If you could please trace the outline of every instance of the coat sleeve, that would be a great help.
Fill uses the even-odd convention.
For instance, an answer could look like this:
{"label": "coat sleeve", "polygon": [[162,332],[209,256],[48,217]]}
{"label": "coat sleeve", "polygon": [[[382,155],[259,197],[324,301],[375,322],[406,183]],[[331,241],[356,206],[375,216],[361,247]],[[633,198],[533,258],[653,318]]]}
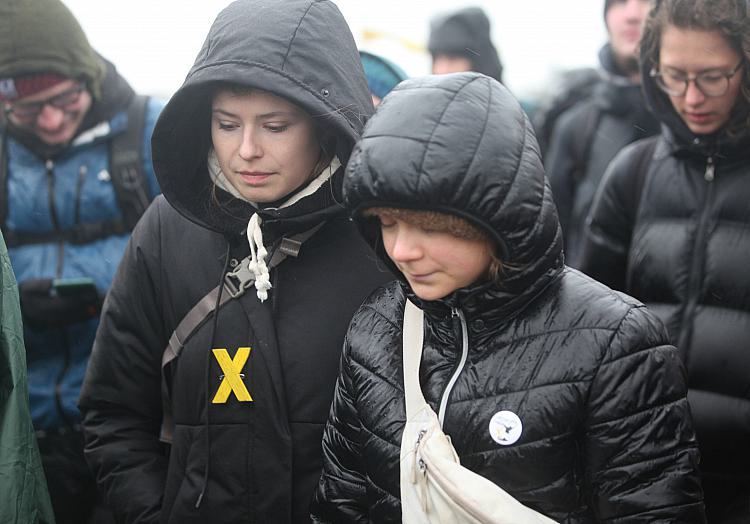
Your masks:
{"label": "coat sleeve", "polygon": [[323,471],[312,504],[313,522],[324,523],[350,522],[348,523],[369,522],[366,504],[366,487],[364,466],[360,442],[361,425],[355,404],[353,381],[352,382],[353,364],[350,354],[351,346],[346,338],[344,345],[340,372],[335,389],[333,402],[323,437]]}
{"label": "coat sleeve", "polygon": [[616,290],[625,291],[628,254],[635,220],[636,210],[632,209],[634,189],[638,177],[635,172],[638,150],[631,145],[623,149],[609,164],[598,189],[586,223],[579,269],[593,278]]}
{"label": "coat sleeve", "polygon": [[134,231],[105,302],[99,327],[85,377],[79,402],[82,413],[85,442],[84,454],[96,478],[100,491],[117,516],[118,522],[158,523],[167,467],[167,457],[164,446],[158,439],[162,415],[161,400],[161,357],[166,341],[158,300],[161,295],[158,282],[160,263],[159,234],[159,203],[164,199],[158,199],[148,209]]}
{"label": "coat sleeve", "polygon": [[705,523],[702,491],[698,471],[699,455],[686,396],[687,389],[685,371],[676,348],[669,344],[667,334],[661,323],[641,304],[629,310],[612,337],[607,351],[591,384],[588,397],[583,450],[585,461],[584,477],[591,506],[597,522],[627,523],[632,524],[657,522],[692,523]]}

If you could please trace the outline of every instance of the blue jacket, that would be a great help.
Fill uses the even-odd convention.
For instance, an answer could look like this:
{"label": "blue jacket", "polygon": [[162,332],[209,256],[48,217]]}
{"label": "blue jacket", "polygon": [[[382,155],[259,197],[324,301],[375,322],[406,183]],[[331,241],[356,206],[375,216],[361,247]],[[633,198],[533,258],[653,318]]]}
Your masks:
{"label": "blue jacket", "polygon": [[[43,232],[54,231],[51,199],[60,228],[66,229],[75,225],[77,212],[81,223],[92,223],[118,218],[121,214],[109,174],[109,141],[127,128],[127,113],[123,110],[94,128],[102,133],[83,132],[61,153],[53,160],[45,160],[9,135],[7,141],[8,177],[7,181],[8,211],[5,226],[8,231]],[[66,421],[75,425],[81,418],[76,404],[98,323],[98,317],[61,328],[33,329],[26,326],[24,332],[27,353],[30,406],[34,426],[39,430],[60,427]],[[111,236],[85,244],[74,245],[67,242],[55,242],[22,245],[8,249],[19,286],[29,279],[91,277],[102,297],[110,287],[130,234]],[[143,161],[150,191],[149,199],[153,199],[159,191],[151,163],[150,137],[163,103],[150,99],[146,109],[143,139]],[[48,168],[53,174],[48,181]]]}

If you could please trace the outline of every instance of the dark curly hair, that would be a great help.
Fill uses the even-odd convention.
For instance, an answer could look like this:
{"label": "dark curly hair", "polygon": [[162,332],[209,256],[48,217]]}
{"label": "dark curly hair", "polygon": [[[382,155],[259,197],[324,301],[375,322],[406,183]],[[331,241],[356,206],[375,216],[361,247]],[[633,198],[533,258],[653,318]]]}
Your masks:
{"label": "dark curly hair", "polygon": [[718,30],[724,35],[731,47],[743,57],[744,66],[742,72],[740,94],[726,128],[730,136],[737,135],[750,126],[750,0],[657,0],[647,19],[641,41],[641,58],[645,66],[652,68],[658,68],[662,33],[668,24],[679,28],[709,31]]}

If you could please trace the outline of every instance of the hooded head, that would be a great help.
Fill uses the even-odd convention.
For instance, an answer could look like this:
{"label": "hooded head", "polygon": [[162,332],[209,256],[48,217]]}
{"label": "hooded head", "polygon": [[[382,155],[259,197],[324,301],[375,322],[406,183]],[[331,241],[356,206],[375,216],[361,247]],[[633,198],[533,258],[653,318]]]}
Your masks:
{"label": "hooded head", "polygon": [[[206,160],[211,144],[211,101],[218,89],[233,86],[242,90],[255,89],[269,93],[290,102],[311,116],[317,127],[334,137],[337,158],[344,164],[373,109],[358,52],[349,28],[335,4],[326,0],[239,0],[226,7],[217,17],[182,87],[176,92],[162,112],[153,134],[152,143],[154,167],[164,195],[173,206],[189,219],[215,230],[236,232],[242,229],[256,209],[249,203],[216,189],[209,175]],[[222,213],[217,213],[210,203],[217,192],[222,201]]]}
{"label": "hooded head", "polygon": [[105,71],[104,64],[91,47],[80,25],[68,8],[58,0],[4,0],[0,5],[0,100],[11,101],[29,96],[54,86],[66,79],[84,81],[88,90],[95,100],[99,97],[101,84]]}
{"label": "hooded head", "polygon": [[[380,226],[367,215],[372,208],[397,208],[432,211],[462,218],[485,234],[492,242],[503,269],[499,284],[491,282],[478,286],[490,293],[494,305],[508,307],[536,293],[558,274],[562,267],[562,251],[559,224],[531,125],[515,98],[499,83],[479,73],[457,73],[406,80],[394,89],[369,123],[352,155],[344,182],[345,201],[367,238],[383,253]],[[472,293],[478,290],[470,288],[456,293]]]}
{"label": "hooded head", "polygon": [[[750,11],[746,0],[663,0],[658,2],[647,20],[641,44],[641,72],[646,99],[653,112],[668,128],[679,143],[700,148],[734,144],[745,149],[750,138]],[[687,101],[685,96],[671,97],[658,86],[655,75],[662,73],[662,49],[665,33],[678,34],[685,31],[694,31],[698,36],[711,34],[720,42],[722,53],[730,55],[740,65],[729,80],[730,89],[739,84],[734,103],[725,108],[722,97],[705,97],[704,105],[694,111],[708,114],[720,110],[728,110],[728,118],[720,128],[707,133],[699,132],[701,126],[694,123],[691,128],[685,120],[687,116],[683,106]],[[732,63],[722,67],[718,74],[726,73],[738,64]],[[669,71],[677,75],[696,74],[703,71]],[[697,64],[699,70],[707,68],[710,64]],[[700,61],[700,57],[691,55],[689,60]],[[719,56],[717,52],[710,52],[712,60]],[[691,81],[689,89],[694,92],[695,81]]]}
{"label": "hooded head", "polygon": [[367,80],[368,87],[372,95],[378,99],[378,103],[400,82],[407,78],[406,73],[398,66],[392,62],[380,56],[364,51],[360,51],[360,55]]}
{"label": "hooded head", "polygon": [[428,46],[434,64],[436,59],[442,56],[449,57],[460,57],[466,59],[470,65],[469,70],[482,73],[502,83],[502,76],[503,68],[496,50],[491,39],[491,33],[490,20],[482,9],[477,7],[470,7],[432,20]]}

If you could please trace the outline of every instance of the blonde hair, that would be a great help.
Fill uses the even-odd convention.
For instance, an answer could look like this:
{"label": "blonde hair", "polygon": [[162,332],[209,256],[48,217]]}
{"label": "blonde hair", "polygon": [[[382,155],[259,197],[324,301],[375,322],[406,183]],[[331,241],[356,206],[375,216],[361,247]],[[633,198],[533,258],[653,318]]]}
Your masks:
{"label": "blonde hair", "polygon": [[503,262],[495,255],[496,243],[487,232],[472,224],[468,220],[452,214],[428,210],[418,210],[401,208],[381,207],[372,207],[364,210],[361,216],[374,218],[384,216],[396,218],[413,225],[435,231],[445,232],[462,239],[482,241],[493,247],[490,265],[488,269],[488,279],[498,284],[503,271]]}

